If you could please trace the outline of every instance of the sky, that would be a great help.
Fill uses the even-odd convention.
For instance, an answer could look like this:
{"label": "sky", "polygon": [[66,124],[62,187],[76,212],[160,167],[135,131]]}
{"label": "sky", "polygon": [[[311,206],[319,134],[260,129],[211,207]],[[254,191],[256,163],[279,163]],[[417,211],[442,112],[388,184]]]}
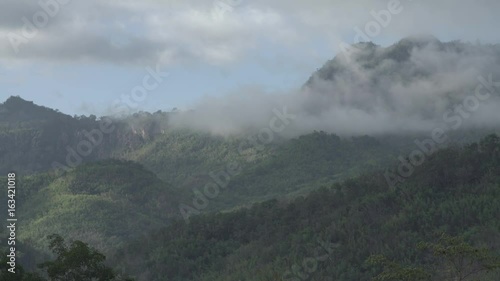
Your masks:
{"label": "sky", "polygon": [[18,95],[35,103],[57,109],[71,115],[106,114],[113,103],[123,95],[130,95],[133,88],[142,84],[149,68],[168,74],[137,106],[137,110],[149,111],[193,108],[197,102],[208,97],[220,97],[242,91],[252,99],[252,88],[262,93],[286,92],[301,87],[313,72],[341,51],[341,43],[350,44],[369,40],[386,47],[405,37],[416,34],[431,34],[443,41],[460,40],[467,42],[499,43],[498,16],[500,0],[465,1],[447,0],[361,0],[351,1],[329,0],[218,0],[214,1],[184,0],[145,0],[141,1],[119,0],[42,0],[38,1],[16,0],[0,0],[0,102],[12,95]]}

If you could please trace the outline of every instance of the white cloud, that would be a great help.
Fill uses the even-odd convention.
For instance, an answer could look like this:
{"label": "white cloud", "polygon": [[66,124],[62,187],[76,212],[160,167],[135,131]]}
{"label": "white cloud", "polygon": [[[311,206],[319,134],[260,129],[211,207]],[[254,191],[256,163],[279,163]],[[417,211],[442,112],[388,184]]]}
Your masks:
{"label": "white cloud", "polygon": [[[464,123],[463,128],[477,125],[487,127],[498,126],[499,122],[498,110],[500,106],[500,71],[498,64],[500,57],[499,46],[478,46],[457,42],[443,43],[429,39],[409,38],[387,48],[365,45],[348,61],[341,56],[325,65],[301,91],[295,91],[282,95],[267,94],[259,89],[239,89],[237,94],[218,98],[206,99],[196,106],[194,111],[178,115],[172,120],[173,124],[191,127],[216,133],[239,133],[248,128],[260,129],[270,120],[273,108],[288,107],[291,113],[297,116],[290,128],[290,135],[295,136],[315,130],[322,130],[343,135],[413,132],[430,132],[437,127],[448,129],[459,121]],[[484,86],[478,94],[477,87],[482,83],[479,77],[486,80],[492,76],[492,86]],[[486,87],[492,93],[485,99]],[[451,112],[445,119],[444,114],[449,111]],[[462,118],[457,121],[453,121],[463,114]]]}
{"label": "white cloud", "polygon": [[[223,17],[217,18],[213,16],[215,2],[198,0],[186,1],[103,1],[91,0],[79,2],[72,0],[42,29],[37,36],[21,46],[17,55],[13,52],[7,37],[8,32],[19,32],[23,24],[22,17],[32,18],[41,8],[32,2],[9,0],[2,0],[2,8],[0,12],[0,58],[4,63],[16,60],[78,61],[90,61],[120,64],[146,64],[159,61],[167,64],[191,61],[219,64],[233,63],[258,49],[269,49],[269,42],[280,48],[299,48],[321,38],[330,43],[332,51],[337,51],[337,44],[343,40],[351,43],[355,26],[362,28],[368,21],[373,20],[370,11],[385,8],[389,0],[330,1],[322,0],[311,1],[287,0],[264,1],[260,0],[245,0],[239,5],[224,13]],[[390,25],[374,41],[389,38],[393,40],[415,33],[433,33],[439,37],[449,36],[468,40],[499,41],[500,35],[496,31],[500,2],[495,0],[467,1],[436,0],[432,1],[416,1],[400,0],[405,10],[393,18]]]}

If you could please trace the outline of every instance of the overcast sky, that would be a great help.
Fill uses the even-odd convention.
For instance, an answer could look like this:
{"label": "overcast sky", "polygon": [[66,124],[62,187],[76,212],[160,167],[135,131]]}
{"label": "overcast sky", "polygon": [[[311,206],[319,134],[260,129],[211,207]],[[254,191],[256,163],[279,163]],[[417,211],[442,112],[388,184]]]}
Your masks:
{"label": "overcast sky", "polygon": [[[0,0],[0,100],[16,95],[70,114],[103,114],[121,95],[128,95],[135,86],[141,85],[148,68],[170,73],[159,86],[148,93],[148,98],[137,106],[143,110],[169,110],[174,107],[189,108],[199,99],[206,96],[218,96],[256,86],[264,92],[285,91],[300,87],[314,71],[338,53],[340,42],[353,43],[359,38],[357,30],[365,31],[370,40],[385,47],[404,37],[415,34],[431,34],[444,41],[458,40],[487,43],[500,43],[500,35],[498,31],[500,4],[498,0],[467,1],[463,0],[387,0],[377,1],[303,0],[231,0],[209,1],[187,0],[178,1],[58,0],[29,1],[25,0]],[[375,19],[377,13],[385,20],[378,31],[369,23]],[[389,20],[381,10],[392,12]]]}

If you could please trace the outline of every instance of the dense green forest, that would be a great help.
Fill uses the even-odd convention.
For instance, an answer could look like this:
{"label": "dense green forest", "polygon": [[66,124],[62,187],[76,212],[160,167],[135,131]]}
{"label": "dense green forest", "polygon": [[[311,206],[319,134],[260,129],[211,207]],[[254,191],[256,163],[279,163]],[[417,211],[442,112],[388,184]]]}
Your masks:
{"label": "dense green forest", "polygon": [[39,174],[22,178],[18,183],[19,187],[17,197],[19,223],[22,229],[17,236],[22,240],[30,241],[30,245],[42,250],[47,234],[54,233],[64,234],[67,238],[83,240],[108,253],[132,237],[156,228],[168,225],[169,219],[179,215],[175,204],[179,199],[176,190],[156,177],[153,173],[144,169],[140,164],[115,160],[104,160],[98,163],[85,164],[59,177],[49,174]]}
{"label": "dense green forest", "polygon": [[48,243],[48,247],[54,255],[54,260],[48,260],[37,265],[44,273],[27,271],[23,266],[19,265],[13,268],[9,264],[11,263],[8,251],[0,260],[0,280],[19,281],[40,281],[55,280],[78,281],[90,280],[101,281],[134,281],[134,279],[118,274],[110,267],[106,265],[106,256],[88,245],[88,244],[78,240],[67,243],[64,238],[56,234],[47,235]]}
{"label": "dense green forest", "polygon": [[[112,160],[96,164],[83,165],[56,181],[48,175],[27,177],[23,182],[26,192],[22,197],[38,200],[50,195],[52,189],[60,191],[48,204],[63,204],[53,211],[64,212],[64,200],[74,203],[74,214],[68,214],[68,219],[52,228],[45,228],[40,231],[45,234],[58,229],[72,239],[80,238],[102,247],[102,240],[117,252],[105,247],[110,263],[120,274],[133,276],[138,280],[453,280],[452,261],[460,258],[465,261],[463,269],[478,273],[462,280],[496,280],[500,273],[497,269],[500,253],[500,206],[497,202],[500,197],[500,138],[493,134],[476,143],[442,149],[417,168],[414,175],[395,188],[388,186],[383,170],[373,171],[317,189],[306,195],[270,200],[230,212],[208,213],[193,217],[187,222],[174,214],[161,230],[142,231],[143,225],[122,225],[148,218],[152,225],[155,215],[159,221],[169,215],[155,214],[155,210],[168,210],[167,205],[157,207],[130,183],[133,178],[149,188],[156,199],[170,188],[135,163]],[[110,216],[95,217],[101,212],[82,212],[78,204],[104,209],[110,206],[100,200],[124,197],[138,205],[124,208],[123,213],[114,208],[108,209]],[[77,229],[83,221],[102,223],[85,229],[101,229],[103,235],[93,240],[92,235],[76,236],[67,228]],[[35,218],[22,233],[27,241],[37,236],[28,229],[37,229]],[[124,230],[130,237],[117,243],[120,229]],[[35,216],[45,208],[41,205],[24,217]],[[51,226],[50,213],[38,217],[47,217],[46,226]],[[95,206],[87,196],[98,196]],[[72,196],[86,196],[78,199],[79,204],[71,200]],[[137,208],[143,209],[141,214],[130,213]],[[71,215],[75,216],[78,223],[70,221]],[[96,176],[92,179],[86,177],[91,174]],[[39,190],[35,187],[49,185]],[[84,215],[78,220],[78,212]]]}
{"label": "dense green forest", "polygon": [[[474,246],[490,250],[493,257],[500,254],[500,204],[500,137],[491,135],[479,143],[445,149],[435,154],[418,169],[415,175],[395,189],[391,189],[381,173],[372,173],[316,190],[307,196],[288,201],[272,200],[233,212],[206,215],[193,218],[188,224],[182,221],[174,222],[172,226],[142,237],[122,250],[119,254],[123,258],[122,268],[128,268],[129,263],[140,265],[132,273],[146,280],[187,280],[370,280],[379,273],[378,268],[368,266],[367,260],[373,255],[382,255],[405,266],[429,267],[429,274],[435,278],[423,280],[456,280],[442,278],[443,267],[436,267],[436,262],[417,249],[418,243],[437,243],[443,233],[462,237]],[[500,271],[485,272],[473,277],[483,280],[497,280]]]}

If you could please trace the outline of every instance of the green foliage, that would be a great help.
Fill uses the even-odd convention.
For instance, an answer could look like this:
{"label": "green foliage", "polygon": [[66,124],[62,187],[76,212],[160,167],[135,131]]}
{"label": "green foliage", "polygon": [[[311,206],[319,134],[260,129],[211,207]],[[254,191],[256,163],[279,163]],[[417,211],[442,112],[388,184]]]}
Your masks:
{"label": "green foliage", "polygon": [[429,250],[432,255],[430,261],[426,267],[418,267],[401,265],[400,263],[391,261],[382,255],[372,255],[367,260],[367,264],[374,266],[381,266],[384,270],[371,280],[375,281],[393,281],[403,280],[408,281],[429,280],[456,281],[475,280],[479,277],[485,278],[484,272],[493,272],[500,269],[500,256],[496,255],[489,249],[482,247],[475,247],[466,242],[462,237],[453,237],[443,233],[437,243],[427,242],[422,242],[418,243],[417,248],[421,250]]}
{"label": "green foliage", "polygon": [[[373,260],[386,267],[377,280],[429,280],[425,270],[435,262],[424,256],[415,247],[420,241],[433,241],[434,233],[445,231],[453,235],[465,235],[469,241],[499,246],[500,237],[498,216],[500,207],[496,202],[500,197],[500,170],[497,137],[491,136],[478,144],[443,150],[430,157],[408,180],[396,189],[390,189],[381,173],[373,173],[317,190],[304,197],[297,198],[289,202],[274,200],[231,212],[192,217],[188,224],[180,221],[161,231],[152,233],[123,248],[118,256],[126,260],[120,267],[129,269],[133,275],[149,280],[161,280],[166,277],[171,280],[265,280],[276,272],[286,281],[284,274],[292,268],[300,268],[304,260],[314,255],[318,239],[336,245],[324,262],[318,262],[315,270],[307,274],[309,280],[325,280],[327,276],[335,280],[369,280],[380,272],[372,268],[367,268],[365,262],[372,253],[379,253],[388,258]],[[482,280],[494,280],[492,275],[485,274]],[[477,160],[481,161],[481,165],[469,166]],[[296,269],[295,279],[302,275]],[[473,169],[473,173],[463,172],[468,169]],[[392,259],[401,263],[390,263]],[[497,254],[498,248],[491,251]]]}
{"label": "green foliage", "polygon": [[32,206],[28,208],[18,208],[19,223],[22,230],[18,234],[20,239],[28,240],[39,249],[43,249],[45,242],[46,233],[58,233],[68,238],[88,241],[107,254],[113,251],[123,242],[146,231],[167,226],[169,218],[178,216],[176,203],[179,199],[175,189],[161,181],[153,174],[138,164],[126,161],[108,160],[100,162],[82,165],[58,178],[41,174],[36,176],[21,178],[18,190],[23,192],[18,196],[20,206]]}
{"label": "green foliage", "polygon": [[[81,241],[74,241],[67,245],[62,237],[56,234],[48,235],[49,244],[49,248],[56,257],[54,261],[47,261],[38,265],[39,268],[44,270],[44,276],[48,277],[50,281],[87,281],[91,280],[100,281],[133,281],[133,279],[116,274],[113,269],[105,264],[106,257],[101,253],[87,244]],[[8,272],[8,258],[7,253],[3,255],[0,266],[0,280],[4,281],[48,281],[40,273],[28,272],[21,266],[16,264],[15,273]]]}
{"label": "green foliage", "polygon": [[381,255],[376,255],[368,257],[367,264],[374,266],[383,266],[383,271],[375,277],[374,276],[373,281],[409,281],[430,280],[431,275],[422,268],[411,266],[405,266],[395,262],[390,261],[385,257]]}
{"label": "green foliage", "polygon": [[235,137],[229,138],[213,136],[207,133],[202,133],[189,130],[178,130],[170,129],[138,149],[130,151],[120,156],[141,163],[147,168],[155,173],[162,179],[169,182],[180,189],[188,189],[198,182],[208,177],[207,174],[211,171],[222,169],[231,161],[240,161],[243,159],[238,153],[238,146],[241,140]]}
{"label": "green foliage", "polygon": [[490,249],[483,247],[475,247],[464,241],[463,237],[453,237],[443,234],[437,243],[423,242],[418,244],[418,248],[429,250],[438,262],[442,263],[442,266],[438,270],[442,271],[442,275],[446,276],[450,281],[459,280],[457,281],[469,280],[480,275],[484,272],[490,272],[500,269],[500,256],[494,255]]}
{"label": "green foliage", "polygon": [[[380,144],[376,139],[369,137],[341,138],[335,135],[322,132],[315,132],[298,138],[255,147],[240,137],[218,137],[186,130],[171,130],[145,146],[123,157],[142,163],[161,178],[171,183],[192,198],[192,189],[202,189],[206,184],[215,182],[209,174],[222,172],[229,163],[238,163],[242,173],[231,178],[225,191],[220,193],[216,200],[212,200],[204,211],[215,211],[232,209],[236,207],[264,201],[273,198],[287,196],[293,197],[307,193],[314,189],[373,170],[390,162],[396,155],[397,150],[392,146]],[[191,199],[185,203],[190,204]]]}
{"label": "green foliage", "polygon": [[[98,127],[98,123],[94,120],[90,120],[86,118],[79,120],[51,109],[33,104],[33,102],[26,101],[18,97],[10,97],[6,102],[0,105],[0,173],[4,174],[10,171],[16,171],[21,174],[30,174],[35,172],[46,171],[52,168],[52,163],[55,161],[65,164],[68,152],[66,148],[71,147],[76,148],[76,144],[82,139],[82,131],[85,130],[89,131],[93,128]],[[95,154],[88,157],[86,160],[90,160],[95,159]]]}
{"label": "green foliage", "polygon": [[41,264],[39,268],[46,269],[49,279],[55,281],[84,281],[88,280],[107,281],[113,280],[116,277],[112,269],[108,267],[104,264],[106,257],[96,250],[91,248],[86,244],[80,241],[73,241],[69,247],[65,245],[64,240],[60,235],[51,235],[48,237],[49,241],[49,247],[56,256],[56,260],[47,262]]}

